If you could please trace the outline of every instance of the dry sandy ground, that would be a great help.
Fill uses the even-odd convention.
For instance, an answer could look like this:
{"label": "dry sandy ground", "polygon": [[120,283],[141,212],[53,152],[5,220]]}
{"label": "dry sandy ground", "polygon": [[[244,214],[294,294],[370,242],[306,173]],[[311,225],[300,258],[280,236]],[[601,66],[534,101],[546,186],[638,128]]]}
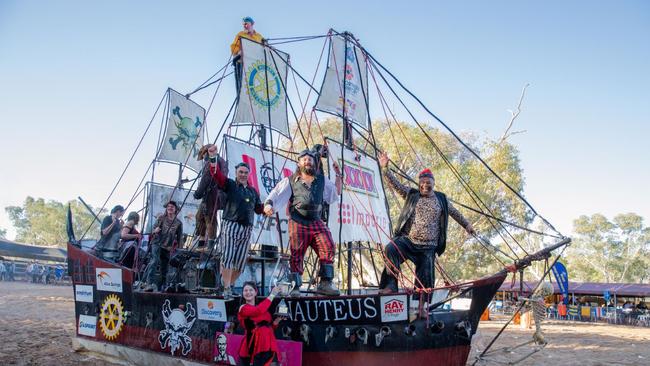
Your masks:
{"label": "dry sandy ground", "polygon": [[[544,349],[524,360],[518,365],[578,365],[582,366],[603,365],[650,365],[650,328],[622,326],[614,326],[605,324],[559,321],[548,320],[542,323],[543,331],[549,343]],[[503,348],[520,344],[532,339],[533,330],[521,330],[519,325],[510,325],[493,345],[491,349],[501,350],[491,353],[487,361],[476,365],[502,365],[521,358],[535,348],[529,345],[519,348],[510,353]],[[473,355],[477,355],[479,350],[483,350],[502,327],[505,323],[505,318],[493,321],[481,322],[477,335],[474,339]],[[472,363],[474,359],[470,358],[468,364]]]}
{"label": "dry sandy ground", "polygon": [[[72,287],[36,285],[22,282],[0,282],[0,365],[85,365],[106,366],[112,364],[83,355],[72,351],[71,337],[75,334],[73,295]],[[568,322],[549,322],[544,325],[545,332],[550,343],[545,349],[519,364],[525,365],[650,365],[650,328],[644,328]],[[521,343],[531,338],[532,330],[524,331],[511,325],[493,347],[497,349]],[[503,325],[503,320],[482,322],[475,340],[476,345],[482,349]],[[532,348],[517,349],[513,355],[502,351],[494,353],[488,362],[478,363],[482,365],[500,365],[516,359]]]}

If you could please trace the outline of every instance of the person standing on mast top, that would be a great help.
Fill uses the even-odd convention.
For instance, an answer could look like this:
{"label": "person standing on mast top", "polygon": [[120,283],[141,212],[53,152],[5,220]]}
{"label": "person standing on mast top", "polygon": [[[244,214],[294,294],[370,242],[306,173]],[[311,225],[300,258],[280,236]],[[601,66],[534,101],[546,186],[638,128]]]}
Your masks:
{"label": "person standing on mast top", "polygon": [[299,296],[302,276],[304,270],[303,263],[304,256],[308,247],[312,247],[317,253],[320,263],[319,275],[320,279],[316,292],[325,295],[339,295],[339,290],[333,285],[334,271],[333,262],[335,251],[334,243],[329,229],[321,219],[321,214],[324,203],[332,204],[336,201],[341,193],[342,184],[340,168],[335,162],[333,166],[337,177],[335,183],[325,178],[323,174],[316,171],[316,161],[312,151],[306,149],[298,155],[298,168],[294,174],[281,180],[269,194],[265,203],[264,212],[269,217],[275,214],[274,208],[281,209],[288,205],[289,221],[288,226],[291,255],[290,266],[291,270],[290,281],[295,281],[295,287],[291,292],[291,296]]}
{"label": "person standing on mast top", "polygon": [[407,259],[411,260],[416,266],[416,287],[423,288],[433,288],[435,284],[435,272],[434,267],[435,255],[442,255],[446,246],[448,217],[450,216],[462,226],[470,234],[476,234],[471,224],[447,199],[445,194],[434,190],[435,179],[432,172],[428,168],[419,173],[419,189],[412,188],[400,183],[388,168],[389,156],[385,153],[380,153],[379,162],[389,186],[406,201],[401,211],[395,230],[394,237],[385,249],[386,265],[382,273],[379,288],[381,294],[390,294],[398,291],[398,285],[396,275],[400,269],[400,265]]}
{"label": "person standing on mast top", "polygon": [[241,38],[249,39],[259,43],[265,42],[263,36],[259,33],[255,31],[254,26],[255,22],[251,17],[247,16],[242,19],[244,30],[239,32],[230,46],[231,52],[233,58],[232,63],[234,67],[235,71],[236,92],[238,96],[241,88],[242,76],[242,70],[243,66],[242,62],[241,45]]}

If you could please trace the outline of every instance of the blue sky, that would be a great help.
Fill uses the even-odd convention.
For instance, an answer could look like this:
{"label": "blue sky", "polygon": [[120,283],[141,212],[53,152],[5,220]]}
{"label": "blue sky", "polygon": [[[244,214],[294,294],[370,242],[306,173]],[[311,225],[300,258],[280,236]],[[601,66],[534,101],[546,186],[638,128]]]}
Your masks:
{"label": "blue sky", "polygon": [[[520,149],[526,182],[525,195],[541,213],[565,233],[571,232],[572,220],[582,214],[636,212],[650,219],[650,162],[650,149],[645,141],[650,134],[650,3],[643,1],[600,2],[596,1],[503,1],[423,2],[343,1],[313,2],[120,1],[102,2],[74,1],[0,1],[0,109],[2,113],[0,154],[2,158],[0,206],[20,205],[27,195],[65,201],[81,196],[92,205],[100,206],[122,170],[167,86],[189,92],[225,63],[234,34],[241,29],[241,16],[254,16],[258,30],[267,37],[324,34],[330,28],[350,31],[453,129],[496,137],[502,133],[510,116],[506,110],[515,106],[524,83],[531,83],[515,128],[527,131],[510,139]],[[129,198],[155,148],[152,142],[145,142],[125,183],[109,206]],[[322,43],[315,41],[303,46],[286,46],[296,68],[311,76]],[[214,106],[215,116],[208,116],[209,130],[216,133],[218,116],[231,101],[232,88],[230,79]],[[0,227],[13,231],[3,209],[0,213]],[[197,100],[207,106],[210,95],[197,95]]]}

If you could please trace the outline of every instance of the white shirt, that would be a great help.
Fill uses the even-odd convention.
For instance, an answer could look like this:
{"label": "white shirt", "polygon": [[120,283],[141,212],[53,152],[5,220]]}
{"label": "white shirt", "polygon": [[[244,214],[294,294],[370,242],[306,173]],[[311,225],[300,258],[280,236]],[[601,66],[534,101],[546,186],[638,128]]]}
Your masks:
{"label": "white shirt", "polygon": [[[272,190],[267,197],[266,202],[272,201],[272,206],[276,209],[284,207],[288,204],[292,194],[290,179],[294,176],[293,176],[283,178]],[[324,177],[324,184],[323,201],[328,204],[331,204],[337,201],[338,195],[335,183]],[[296,180],[300,179],[300,176],[296,176]]]}

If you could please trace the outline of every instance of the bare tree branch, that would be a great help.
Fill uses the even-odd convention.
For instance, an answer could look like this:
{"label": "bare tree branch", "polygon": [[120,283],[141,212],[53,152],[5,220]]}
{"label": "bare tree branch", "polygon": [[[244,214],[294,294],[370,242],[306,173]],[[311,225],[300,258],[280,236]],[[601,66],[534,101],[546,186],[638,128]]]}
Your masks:
{"label": "bare tree branch", "polygon": [[525,94],[526,90],[530,83],[526,83],[522,90],[522,92],[517,106],[515,111],[509,110],[511,117],[507,127],[500,139],[500,143],[505,141],[509,137],[515,134],[522,133],[526,130],[518,131],[510,133],[510,129],[511,129],[515,120],[519,115],[521,111],[521,107]]}

